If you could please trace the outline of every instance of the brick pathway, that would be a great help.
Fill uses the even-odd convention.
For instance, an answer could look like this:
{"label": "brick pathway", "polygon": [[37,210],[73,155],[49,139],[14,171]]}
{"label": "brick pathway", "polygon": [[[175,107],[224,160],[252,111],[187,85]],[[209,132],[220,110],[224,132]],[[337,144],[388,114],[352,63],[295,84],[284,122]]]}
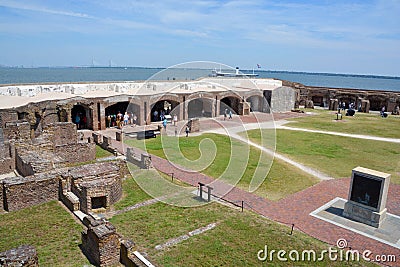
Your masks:
{"label": "brick pathway", "polygon": [[[295,228],[305,233],[334,246],[339,238],[343,238],[347,240],[349,247],[361,251],[368,249],[374,254],[396,255],[398,261],[400,261],[400,250],[372,239],[316,218],[308,214],[336,197],[347,198],[350,182],[349,178],[323,181],[311,187],[275,202],[234,187],[224,198],[231,202],[239,202],[244,201],[246,209],[252,210],[270,219],[284,224],[290,226],[294,224]],[[174,177],[191,185],[197,186],[199,181],[205,184],[211,184],[215,189],[212,193],[218,196],[229,187],[225,184],[203,174],[190,171],[185,171],[184,168],[178,168],[166,160],[152,155],[152,162],[154,167],[160,171],[166,173],[174,173]],[[387,203],[388,212],[400,216],[400,185],[391,184],[389,191]],[[127,146],[113,140],[112,146],[125,155],[126,147]],[[399,266],[399,263],[385,263],[390,266]]]}

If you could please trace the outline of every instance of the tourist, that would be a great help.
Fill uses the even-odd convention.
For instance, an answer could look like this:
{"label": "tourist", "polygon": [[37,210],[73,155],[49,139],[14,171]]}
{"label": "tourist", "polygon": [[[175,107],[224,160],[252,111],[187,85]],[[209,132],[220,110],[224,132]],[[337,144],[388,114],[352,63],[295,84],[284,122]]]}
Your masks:
{"label": "tourist", "polygon": [[135,127],[137,123],[137,118],[136,114],[133,114],[133,123]]}
{"label": "tourist", "polygon": [[224,122],[226,120],[227,114],[228,113],[227,109],[225,109],[224,114]]}
{"label": "tourist", "polygon": [[186,136],[187,138],[190,131],[190,129],[188,125],[186,125],[186,130],[185,128]]}
{"label": "tourist", "polygon": [[81,129],[87,128],[87,117],[84,115],[81,121]]}
{"label": "tourist", "polygon": [[80,129],[80,120],[81,120],[78,112],[75,117],[75,124],[76,124],[78,129]]}
{"label": "tourist", "polygon": [[158,121],[158,112],[156,109],[153,114],[153,119],[154,121]]}
{"label": "tourist", "polygon": [[168,122],[166,118],[164,118],[163,123],[162,122],[165,132],[166,130],[167,124]]}
{"label": "tourist", "polygon": [[106,127],[110,128],[111,126],[111,117],[109,114],[106,118],[107,126]]}
{"label": "tourist", "polygon": [[230,109],[229,114],[229,119],[232,119],[232,111]]}
{"label": "tourist", "polygon": [[126,111],[123,117],[123,122],[124,122],[123,126],[129,125],[128,124],[129,120],[129,116],[127,112]]}
{"label": "tourist", "polygon": [[381,117],[382,117],[386,118],[387,116],[387,114],[385,112],[386,108],[385,110],[385,106],[383,106],[381,110],[381,114],[380,112]]}
{"label": "tourist", "polygon": [[178,118],[176,114],[173,116],[174,127],[175,125],[176,127],[176,124],[178,120]]}

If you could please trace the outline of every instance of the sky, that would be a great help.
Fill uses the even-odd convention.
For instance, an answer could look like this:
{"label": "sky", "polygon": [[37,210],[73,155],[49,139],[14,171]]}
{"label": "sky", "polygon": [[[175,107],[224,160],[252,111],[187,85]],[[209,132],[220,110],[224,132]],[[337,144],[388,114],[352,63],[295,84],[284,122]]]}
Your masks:
{"label": "sky", "polygon": [[15,66],[108,66],[114,66],[165,67],[191,61],[211,61],[247,69],[256,68],[258,63],[263,70],[273,70],[365,74],[400,76],[400,0],[356,0],[265,1],[255,0],[195,0],[191,1],[173,0],[117,0],[22,0],[18,1],[0,0],[0,65]]}

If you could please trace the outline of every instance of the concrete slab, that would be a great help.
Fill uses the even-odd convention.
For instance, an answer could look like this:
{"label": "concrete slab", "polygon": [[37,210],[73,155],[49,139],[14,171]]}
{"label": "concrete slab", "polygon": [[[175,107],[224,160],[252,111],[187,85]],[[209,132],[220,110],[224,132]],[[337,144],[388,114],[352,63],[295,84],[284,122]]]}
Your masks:
{"label": "concrete slab", "polygon": [[344,217],[343,214],[344,207],[346,200],[342,198],[336,198],[331,201],[325,204],[319,208],[310,213],[311,216],[315,217],[335,225],[346,229],[365,236],[391,246],[396,248],[400,248],[400,218],[399,216],[388,213],[386,219],[384,220],[379,228],[377,228],[358,222],[352,220]]}

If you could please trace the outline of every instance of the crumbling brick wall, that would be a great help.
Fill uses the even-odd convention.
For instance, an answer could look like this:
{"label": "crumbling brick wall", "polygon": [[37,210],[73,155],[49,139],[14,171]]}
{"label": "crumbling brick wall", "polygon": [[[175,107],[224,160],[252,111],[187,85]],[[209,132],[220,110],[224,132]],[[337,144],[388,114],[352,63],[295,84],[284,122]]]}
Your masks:
{"label": "crumbling brick wall", "polygon": [[76,126],[75,124],[66,122],[63,123],[59,122],[61,123],[56,123],[47,125],[43,130],[43,133],[48,134],[50,141],[56,146],[72,144],[76,144],[78,139],[77,131]]}
{"label": "crumbling brick wall", "polygon": [[0,140],[0,174],[3,174],[13,172],[15,168],[14,148],[8,141]]}
{"label": "crumbling brick wall", "polygon": [[55,171],[53,173],[44,173],[26,177],[17,177],[7,178],[2,181],[3,187],[4,209],[8,211],[13,211],[39,204],[45,203],[49,201],[58,199],[59,176]]}
{"label": "crumbling brick wall", "polygon": [[28,122],[24,122],[15,121],[11,122],[7,122],[3,128],[3,134],[5,139],[8,140],[18,140],[16,141],[22,140],[20,141],[30,140],[31,136],[31,130],[30,125]]}
{"label": "crumbling brick wall", "polygon": [[96,147],[95,143],[90,143],[80,142],[80,143],[64,145],[56,146],[54,149],[54,153],[61,158],[66,162],[74,163],[75,162],[85,162],[90,161],[95,159],[96,155]]}
{"label": "crumbling brick wall", "polygon": [[18,115],[17,111],[10,109],[6,109],[8,110],[0,110],[0,120],[1,124],[0,127],[4,129],[7,122],[11,122],[19,120],[18,119]]}
{"label": "crumbling brick wall", "polygon": [[12,267],[16,266],[21,267],[34,267],[39,266],[37,253],[34,247],[29,245],[22,245],[20,247],[8,250],[0,253],[0,266],[9,267],[7,266]]}

